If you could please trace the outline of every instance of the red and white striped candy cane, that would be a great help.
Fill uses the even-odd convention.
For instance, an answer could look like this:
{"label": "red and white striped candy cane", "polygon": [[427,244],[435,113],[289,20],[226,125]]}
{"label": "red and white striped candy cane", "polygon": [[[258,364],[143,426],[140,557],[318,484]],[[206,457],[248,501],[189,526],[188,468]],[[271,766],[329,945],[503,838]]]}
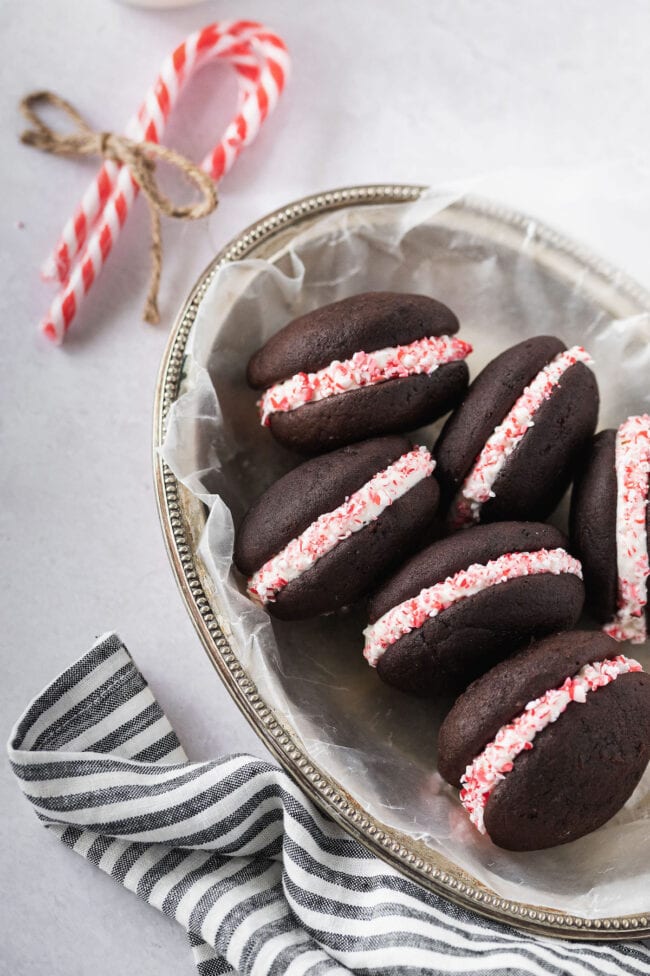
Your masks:
{"label": "red and white striped candy cane", "polygon": [[[243,148],[252,142],[269,112],[274,108],[286,81],[290,64],[287,50],[282,40],[262,25],[251,21],[215,23],[192,35],[167,58],[156,81],[126,131],[131,138],[160,142],[168,118],[184,84],[193,72],[206,63],[218,58],[231,62],[237,74],[239,87],[237,111],[220,141],[200,165],[217,181],[228,171]],[[47,338],[61,342],[80,306],[106,260],[139,190],[126,166],[107,160],[86,192],[74,215],[68,222],[54,251],[44,266],[44,274],[65,284],[40,325]]]}

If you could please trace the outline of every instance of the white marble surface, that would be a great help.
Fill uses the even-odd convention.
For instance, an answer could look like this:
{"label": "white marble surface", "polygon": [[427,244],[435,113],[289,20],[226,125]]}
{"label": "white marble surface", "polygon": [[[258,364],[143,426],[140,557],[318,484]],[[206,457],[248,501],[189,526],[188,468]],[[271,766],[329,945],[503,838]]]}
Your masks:
{"label": "white marble surface", "polygon": [[[150,432],[153,389],[169,323],[184,295],[217,248],[263,213],[307,193],[354,182],[445,181],[490,174],[484,187],[571,232],[650,285],[650,211],[647,42],[650,14],[646,0],[485,1],[411,0],[399,6],[387,0],[305,2],[217,0],[174,11],[139,10],[107,0],[6,0],[0,6],[0,129],[3,133],[2,282],[1,426],[3,679],[0,686],[3,737],[27,700],[85,649],[99,632],[115,627],[129,646],[194,758],[232,751],[264,752],[207,662],[179,598],[165,555],[151,486]],[[16,101],[26,91],[48,86],[72,99],[100,129],[123,125],[166,55],[187,33],[214,19],[242,16],[262,18],[284,36],[293,53],[294,78],[277,112],[222,186],[222,204],[204,225],[165,227],[166,263],[161,298],[164,322],[155,329],[138,321],[147,279],[147,219],[141,203],[63,349],[50,348],[34,331],[50,295],[37,270],[95,165],[43,157],[19,145]],[[5,765],[2,769],[0,972],[18,974],[190,973],[193,967],[181,931],[59,845],[39,827]],[[227,68],[209,68],[192,83],[168,135],[172,144],[196,155],[212,143],[230,114],[235,87]]]}

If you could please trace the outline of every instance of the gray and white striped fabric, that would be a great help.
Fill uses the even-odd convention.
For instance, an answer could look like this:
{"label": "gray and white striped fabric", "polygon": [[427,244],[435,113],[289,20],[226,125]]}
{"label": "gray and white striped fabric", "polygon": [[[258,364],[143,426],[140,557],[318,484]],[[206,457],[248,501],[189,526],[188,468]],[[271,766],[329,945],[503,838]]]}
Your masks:
{"label": "gray and white striped fabric", "polygon": [[13,730],[8,749],[14,773],[41,821],[67,845],[185,928],[201,976],[234,973],[256,976],[344,974],[486,973],[541,974],[650,974],[650,943],[578,944],[527,937],[458,908],[418,887],[379,861],[312,806],[284,773],[272,764],[243,754],[200,763],[189,762],[172,728],[123,644],[115,634],[102,637],[85,656],[53,682],[28,708]]}

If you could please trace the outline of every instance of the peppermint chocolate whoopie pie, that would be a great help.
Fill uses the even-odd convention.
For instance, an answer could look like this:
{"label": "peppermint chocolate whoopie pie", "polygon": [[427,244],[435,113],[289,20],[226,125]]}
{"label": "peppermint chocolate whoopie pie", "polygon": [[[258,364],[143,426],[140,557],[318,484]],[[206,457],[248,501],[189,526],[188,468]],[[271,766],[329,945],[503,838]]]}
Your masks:
{"label": "peppermint chocolate whoopie pie", "polygon": [[426,447],[413,447],[405,437],[395,436],[368,440],[303,463],[275,482],[249,510],[235,538],[234,564],[248,577],[248,594],[281,619],[303,619],[349,606],[374,587],[391,566],[413,550],[435,515],[440,491],[432,475],[435,465]]}
{"label": "peppermint chocolate whoopie pie", "polygon": [[553,511],[567,488],[579,456],[595,429],[599,403],[596,380],[588,365],[592,360],[581,346],[568,349],[559,339],[549,336],[538,336],[511,347],[491,361],[473,382],[464,400],[447,421],[434,448],[438,478],[448,512],[448,522],[454,530],[474,523],[498,521],[506,518],[543,520]]}
{"label": "peppermint chocolate whoopie pie", "polygon": [[588,604],[593,614],[608,635],[620,641],[643,642],[647,637],[649,559],[648,554],[648,534],[650,530],[650,509],[648,502],[650,475],[650,415],[631,416],[617,429],[604,430],[593,439],[588,459],[575,484],[572,497],[571,518],[572,541],[583,563]]}
{"label": "peppermint chocolate whoopie pie", "polygon": [[464,361],[472,346],[455,336],[460,324],[450,308],[428,296],[374,291],[335,302],[295,319],[273,336],[248,361],[247,380],[253,388],[265,391],[259,403],[262,424],[269,426],[273,436],[285,446],[310,455],[370,437],[416,429],[444,415],[460,401],[468,385],[468,369]]}
{"label": "peppermint chocolate whoopie pie", "polygon": [[567,540],[557,528],[539,523],[504,522],[478,526],[434,543],[404,564],[369,601],[369,625],[365,631],[364,655],[385,682],[406,691],[444,694],[459,690],[530,639],[575,625],[585,600],[580,563],[566,551]]}
{"label": "peppermint chocolate whoopie pie", "polygon": [[473,683],[456,702],[441,726],[438,741],[438,768],[442,776],[460,791],[460,798],[474,825],[500,847],[515,851],[539,850],[575,840],[605,824],[625,804],[640,780],[650,758],[650,678],[636,661],[619,654],[617,642],[599,632],[571,632],[548,637],[499,665]]}

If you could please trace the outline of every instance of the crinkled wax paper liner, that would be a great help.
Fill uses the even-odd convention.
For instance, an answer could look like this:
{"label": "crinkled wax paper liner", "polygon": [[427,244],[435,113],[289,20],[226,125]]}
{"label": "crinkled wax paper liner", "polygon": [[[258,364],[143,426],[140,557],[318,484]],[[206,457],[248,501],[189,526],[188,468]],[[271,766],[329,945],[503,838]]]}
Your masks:
{"label": "crinkled wax paper liner", "polygon": [[[291,318],[319,305],[365,290],[388,289],[429,293],[448,303],[460,317],[463,336],[476,346],[469,362],[473,377],[501,349],[524,337],[542,333],[559,334],[567,344],[583,343],[595,358],[602,399],[600,427],[617,425],[627,414],[649,409],[650,319],[645,315],[613,322],[591,298],[583,280],[568,281],[536,259],[536,224],[530,220],[524,245],[515,251],[508,244],[478,236],[467,221],[450,220],[447,208],[461,194],[431,190],[416,202],[337,211],[288,236],[271,263],[256,259],[227,264],[218,271],[200,305],[189,343],[184,393],[172,407],[162,455],[176,475],[211,510],[199,548],[234,649],[267,702],[296,730],[310,756],[383,823],[421,839],[504,897],[592,917],[647,911],[650,883],[650,774],[646,776],[622,812],[596,834],[555,850],[522,855],[500,851],[472,828],[453,791],[435,773],[435,735],[442,709],[384,686],[362,658],[363,608],[299,624],[275,622],[244,596],[244,582],[232,567],[233,528],[253,499],[272,481],[297,462],[258,423],[254,393],[246,387],[244,372],[249,355]],[[414,439],[431,444],[436,427],[419,432]],[[565,520],[565,505],[554,518],[561,526]],[[648,664],[648,649],[633,649]]]}

